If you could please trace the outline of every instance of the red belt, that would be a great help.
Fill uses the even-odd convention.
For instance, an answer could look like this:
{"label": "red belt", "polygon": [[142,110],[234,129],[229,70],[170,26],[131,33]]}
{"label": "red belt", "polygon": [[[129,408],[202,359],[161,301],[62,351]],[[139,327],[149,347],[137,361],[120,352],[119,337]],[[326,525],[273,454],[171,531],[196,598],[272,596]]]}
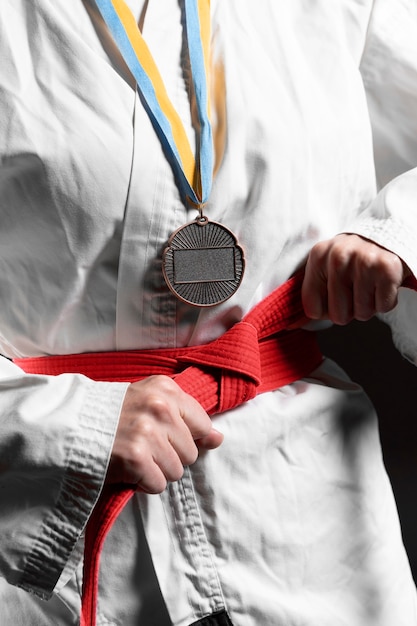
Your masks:
{"label": "red belt", "polygon": [[[28,373],[55,375],[70,372],[82,373],[95,380],[126,381],[138,380],[152,374],[165,374],[173,377],[180,386],[198,400],[209,414],[219,413],[237,406],[263,392],[281,387],[306,376],[321,363],[322,357],[315,334],[301,329],[285,330],[301,324],[305,321],[301,298],[302,273],[298,273],[261,302],[240,321],[218,339],[206,345],[188,348],[83,354],[20,359],[14,361]],[[95,626],[100,554],[107,534],[117,516],[135,492],[135,487],[126,485],[108,485],[104,489],[87,525],[85,543],[83,592],[81,626]],[[415,280],[406,286],[416,288]]]}

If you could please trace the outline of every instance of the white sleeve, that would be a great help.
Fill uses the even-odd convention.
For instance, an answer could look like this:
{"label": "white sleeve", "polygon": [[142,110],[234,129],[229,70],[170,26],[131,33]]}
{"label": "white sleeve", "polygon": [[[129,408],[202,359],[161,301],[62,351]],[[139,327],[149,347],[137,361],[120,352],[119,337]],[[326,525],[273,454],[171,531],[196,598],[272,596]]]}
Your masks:
{"label": "white sleeve", "polygon": [[94,382],[81,375],[66,374],[55,377],[28,375],[7,359],[0,358],[0,573],[8,582],[46,598],[50,596],[80,536],[102,488],[127,383]]}
{"label": "white sleeve", "polygon": [[[367,40],[360,68],[367,95],[373,134],[376,175],[379,191],[377,197],[358,218],[349,230],[372,240],[397,254],[417,277],[417,3],[413,0],[390,1],[384,0],[375,0],[367,36]],[[401,288],[398,305],[394,311],[382,318],[391,325],[394,341],[402,354],[417,364],[417,293]]]}

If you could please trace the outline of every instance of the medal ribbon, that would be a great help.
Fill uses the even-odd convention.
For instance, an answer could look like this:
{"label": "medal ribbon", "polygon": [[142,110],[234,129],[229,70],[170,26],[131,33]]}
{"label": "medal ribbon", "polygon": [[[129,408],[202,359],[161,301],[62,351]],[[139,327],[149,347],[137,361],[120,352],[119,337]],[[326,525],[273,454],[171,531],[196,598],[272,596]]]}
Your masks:
{"label": "medal ribbon", "polygon": [[213,146],[209,112],[208,84],[210,27],[210,0],[184,0],[185,26],[192,78],[199,124],[199,133],[197,145],[197,159],[195,158],[182,122],[168,95],[160,73],[149,49],[138,27],[137,21],[124,0],[95,0],[99,10],[111,34],[136,82],[145,107],[166,153],[177,179],[181,195],[199,207],[207,201],[211,189],[213,173]]}

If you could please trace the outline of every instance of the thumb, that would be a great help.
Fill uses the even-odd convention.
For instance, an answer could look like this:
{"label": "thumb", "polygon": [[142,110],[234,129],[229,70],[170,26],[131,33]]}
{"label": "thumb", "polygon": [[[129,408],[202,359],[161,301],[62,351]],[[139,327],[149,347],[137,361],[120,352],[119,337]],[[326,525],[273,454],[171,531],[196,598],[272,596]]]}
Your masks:
{"label": "thumb", "polygon": [[214,449],[220,446],[224,439],[224,435],[218,431],[213,429],[206,435],[196,440],[195,443],[199,449]]}

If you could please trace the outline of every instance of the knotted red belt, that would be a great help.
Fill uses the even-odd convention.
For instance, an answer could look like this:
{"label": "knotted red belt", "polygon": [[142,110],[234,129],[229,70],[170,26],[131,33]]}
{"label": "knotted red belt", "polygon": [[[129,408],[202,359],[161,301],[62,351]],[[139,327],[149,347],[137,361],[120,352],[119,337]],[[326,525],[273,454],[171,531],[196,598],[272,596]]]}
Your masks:
{"label": "knotted red belt", "polygon": [[[92,379],[104,381],[133,381],[155,374],[165,374],[173,377],[183,390],[194,396],[209,414],[219,413],[235,407],[263,392],[281,387],[306,376],[320,364],[322,356],[314,333],[299,329],[287,330],[306,321],[301,301],[302,274],[298,273],[262,301],[239,322],[218,339],[206,345],[175,349],[111,352],[19,359],[14,361],[27,373],[55,375],[72,372],[84,374]],[[120,485],[106,485],[93,511],[86,528],[81,626],[95,626],[100,555],[106,536],[117,516],[137,490],[134,486]],[[415,289],[417,284],[414,278],[406,285]]]}

